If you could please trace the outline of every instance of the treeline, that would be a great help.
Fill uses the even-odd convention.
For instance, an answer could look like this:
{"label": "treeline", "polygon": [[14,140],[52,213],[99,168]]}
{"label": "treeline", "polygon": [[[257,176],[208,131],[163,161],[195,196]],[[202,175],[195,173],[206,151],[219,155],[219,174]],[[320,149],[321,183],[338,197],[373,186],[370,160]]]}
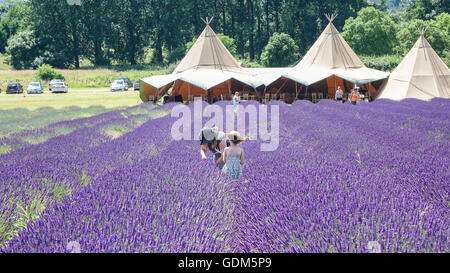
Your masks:
{"label": "treeline", "polygon": [[[214,16],[212,27],[232,42],[236,57],[247,62],[262,62],[266,65],[273,65],[269,51],[278,52],[268,45],[270,40],[279,44],[281,40],[291,46],[290,55],[295,49],[296,58],[300,58],[309,48],[328,22],[323,14],[330,13],[339,13],[334,23],[339,30],[344,30],[344,34],[358,54],[377,55],[399,54],[406,49],[396,46],[399,33],[409,25],[405,23],[414,21],[414,26],[434,24],[433,30],[442,24],[445,30],[434,30],[441,41],[448,33],[447,17],[441,15],[450,8],[444,4],[447,0],[420,0],[403,3],[405,7],[395,12],[388,8],[405,1],[378,1],[374,8],[367,8],[368,4],[366,0],[169,0],[16,0],[17,3],[5,10],[0,22],[0,53],[7,53],[10,64],[16,69],[33,68],[45,63],[61,68],[78,68],[83,60],[89,60],[95,67],[113,64],[125,64],[134,65],[145,62],[159,64],[174,63],[185,55],[187,45],[204,29],[204,23],[201,18]],[[441,54],[445,53],[449,39],[438,46]],[[365,39],[366,33],[370,33],[373,44]],[[373,22],[382,23],[383,28],[377,27]],[[403,36],[413,36],[412,32]],[[414,40],[407,37],[403,40]],[[285,39],[293,39],[291,43]],[[363,29],[364,33],[358,33]]]}

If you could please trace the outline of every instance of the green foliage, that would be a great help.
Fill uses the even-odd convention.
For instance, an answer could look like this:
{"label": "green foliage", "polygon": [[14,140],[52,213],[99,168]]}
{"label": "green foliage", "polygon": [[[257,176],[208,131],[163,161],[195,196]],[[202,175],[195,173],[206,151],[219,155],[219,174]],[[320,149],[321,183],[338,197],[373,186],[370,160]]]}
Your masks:
{"label": "green foliage", "polygon": [[[192,37],[197,37],[205,25],[200,18],[210,14],[217,15],[210,25],[217,31],[220,38],[233,55],[250,61],[261,60],[261,55],[271,36],[275,33],[285,33],[292,37],[299,48],[297,53],[304,54],[316,39],[328,22],[322,14],[329,13],[339,13],[334,23],[338,30],[342,29],[347,18],[353,17],[355,25],[349,35],[348,42],[353,45],[358,53],[370,55],[382,55],[395,53],[392,43],[397,43],[392,31],[392,20],[381,12],[387,8],[386,13],[392,14],[398,23],[407,23],[410,19],[435,20],[442,13],[449,10],[448,0],[370,0],[313,0],[309,1],[287,0],[278,1],[230,0],[225,1],[159,0],[155,1],[139,0],[83,0],[82,6],[69,6],[65,0],[7,0],[8,4],[0,4],[0,52],[6,51],[7,41],[13,39],[16,46],[11,49],[11,62],[16,64],[14,68],[35,68],[45,63],[57,68],[79,68],[85,59],[95,66],[153,63],[159,65],[178,62],[183,56],[183,50],[192,46]],[[25,50],[23,45],[17,47],[17,34],[30,29],[34,34],[34,48]],[[368,4],[378,3],[377,8],[365,13]],[[28,55],[23,54],[26,50]]]}
{"label": "green foliage", "polygon": [[181,60],[185,55],[186,49],[184,46],[181,46],[177,48],[168,53],[168,54],[166,58],[166,63],[170,64]]}
{"label": "green foliage", "polygon": [[392,71],[399,65],[403,58],[403,56],[395,55],[373,56],[366,56],[362,55],[364,56],[359,56],[362,62],[368,67],[374,69],[385,71]]}
{"label": "green foliage", "polygon": [[246,59],[246,60],[241,61],[242,64],[241,65],[242,67],[251,68],[259,68],[263,67],[260,63],[256,62],[253,62]]}
{"label": "green foliage", "polygon": [[426,20],[433,19],[437,15],[444,12],[449,12],[449,7],[448,0],[416,0],[412,1],[408,1],[408,5],[406,6],[405,11],[404,17],[405,17],[407,21],[415,19]]}
{"label": "green foliage", "polygon": [[450,49],[445,49],[447,50],[444,50],[442,57],[442,59],[447,66],[448,67],[450,67]]}
{"label": "green foliage", "polygon": [[10,145],[6,144],[2,144],[1,146],[0,144],[0,155],[10,153],[8,152],[12,151],[12,147]]}
{"label": "green foliage", "polygon": [[8,35],[4,25],[3,21],[0,20],[0,53],[5,53],[5,49],[7,45]]}
{"label": "green foliage", "polygon": [[[217,36],[233,56],[236,56],[237,54],[237,48],[235,43],[235,39],[221,33],[218,33]],[[186,47],[185,53],[189,52],[189,51],[195,43],[197,40],[197,38],[193,38],[192,40],[187,43],[186,42],[185,49]]]}
{"label": "green foliage", "polygon": [[14,35],[19,32],[28,29],[30,26],[30,7],[23,1],[8,1],[0,6],[0,14],[3,9],[5,13],[4,17],[0,15],[0,53],[4,53],[7,45],[7,40]]}
{"label": "green foliage", "polygon": [[38,50],[38,42],[36,37],[34,31],[30,30],[26,30],[16,34],[9,39],[8,44],[6,51],[10,56],[9,60],[9,64],[15,69],[24,69],[33,68],[34,64]]}
{"label": "green foliage", "polygon": [[36,77],[41,80],[45,81],[49,81],[54,79],[58,79],[65,80],[64,76],[59,72],[56,71],[52,66],[47,64],[42,64],[44,65],[39,66],[36,72]]}
{"label": "green foliage", "polygon": [[378,55],[378,56],[392,53],[395,45],[397,44],[397,35],[398,27],[393,20],[393,19],[384,13],[372,7],[367,7],[358,12],[358,16],[355,18],[349,18],[346,22],[342,34],[344,38],[355,51],[356,53],[370,55]]}
{"label": "green foliage", "polygon": [[261,56],[261,60],[264,65],[270,67],[276,67],[287,66],[295,63],[298,59],[297,53],[299,49],[292,38],[288,34],[284,33],[275,33],[270,39],[268,43],[264,49]]}
{"label": "green foliage", "polygon": [[397,45],[395,49],[399,55],[405,55],[412,47],[415,43],[419,37],[418,29],[427,28],[425,36],[439,56],[445,57],[445,51],[449,49],[450,33],[450,14],[446,13],[443,13],[433,19],[433,20],[426,21],[418,19],[411,20],[411,21],[403,24],[401,29],[398,34],[398,40]]}

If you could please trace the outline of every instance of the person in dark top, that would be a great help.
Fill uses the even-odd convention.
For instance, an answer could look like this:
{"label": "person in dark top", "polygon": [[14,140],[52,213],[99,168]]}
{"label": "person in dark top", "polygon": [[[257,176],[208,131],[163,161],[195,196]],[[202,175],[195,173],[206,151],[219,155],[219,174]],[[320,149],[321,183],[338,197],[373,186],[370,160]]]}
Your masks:
{"label": "person in dark top", "polygon": [[208,161],[208,157],[206,156],[208,149],[213,153],[214,159],[215,164],[221,169],[223,168],[224,164],[222,155],[225,149],[231,145],[230,141],[226,137],[225,133],[218,130],[217,126],[213,128],[206,127],[202,129],[199,135],[199,139],[201,142],[201,148],[200,152],[203,160]]}

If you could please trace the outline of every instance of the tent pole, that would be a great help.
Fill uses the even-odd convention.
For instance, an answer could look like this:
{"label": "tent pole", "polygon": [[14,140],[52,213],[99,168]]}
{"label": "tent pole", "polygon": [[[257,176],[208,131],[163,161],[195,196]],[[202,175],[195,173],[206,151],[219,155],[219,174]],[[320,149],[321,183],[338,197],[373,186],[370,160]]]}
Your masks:
{"label": "tent pole", "polygon": [[299,83],[295,82],[295,87],[296,91],[295,100],[297,100],[298,94],[298,84]]}
{"label": "tent pole", "polygon": [[262,103],[263,101],[265,102],[263,103],[267,103],[264,101],[265,100],[265,96],[267,91],[267,86],[265,85],[264,89],[263,93],[264,91],[263,96],[262,100],[260,97]]}
{"label": "tent pole", "polygon": [[256,88],[253,88],[257,97],[258,97],[258,101],[261,99],[259,94]]}
{"label": "tent pole", "polygon": [[335,97],[336,95],[336,89],[337,91],[336,87],[337,83],[336,84],[337,79],[336,81],[336,74],[334,77],[334,88],[333,93]]}
{"label": "tent pole", "polygon": [[156,101],[154,101],[155,104],[155,102],[159,101],[160,97],[161,88],[158,88],[157,90],[157,94],[155,98],[156,98]]}
{"label": "tent pole", "polygon": [[286,84],[288,80],[287,78],[285,81],[276,94],[277,97],[281,92],[281,91],[284,87]]}
{"label": "tent pole", "polygon": [[231,81],[230,79],[227,83],[229,94],[229,99],[232,99],[231,82]]}
{"label": "tent pole", "polygon": [[188,100],[187,98],[188,104],[190,102],[191,98],[191,86],[189,83],[188,88]]}
{"label": "tent pole", "polygon": [[308,92],[309,86],[307,86],[305,92],[305,100],[307,98],[307,94]]}

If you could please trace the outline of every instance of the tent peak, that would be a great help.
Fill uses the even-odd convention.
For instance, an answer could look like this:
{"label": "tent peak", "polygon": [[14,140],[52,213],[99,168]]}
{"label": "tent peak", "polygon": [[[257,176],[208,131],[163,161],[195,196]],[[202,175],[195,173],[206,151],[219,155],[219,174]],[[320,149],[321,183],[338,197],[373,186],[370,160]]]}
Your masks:
{"label": "tent peak", "polygon": [[329,23],[332,23],[338,15],[337,13],[332,13],[334,14],[325,14],[325,17],[328,19]]}
{"label": "tent peak", "polygon": [[421,28],[418,28],[418,33],[419,31],[420,36],[424,36],[428,28],[429,27],[425,27]]}
{"label": "tent peak", "polygon": [[200,19],[207,25],[211,25],[210,24],[214,18],[214,16],[212,18],[206,17],[205,19],[203,18]]}

